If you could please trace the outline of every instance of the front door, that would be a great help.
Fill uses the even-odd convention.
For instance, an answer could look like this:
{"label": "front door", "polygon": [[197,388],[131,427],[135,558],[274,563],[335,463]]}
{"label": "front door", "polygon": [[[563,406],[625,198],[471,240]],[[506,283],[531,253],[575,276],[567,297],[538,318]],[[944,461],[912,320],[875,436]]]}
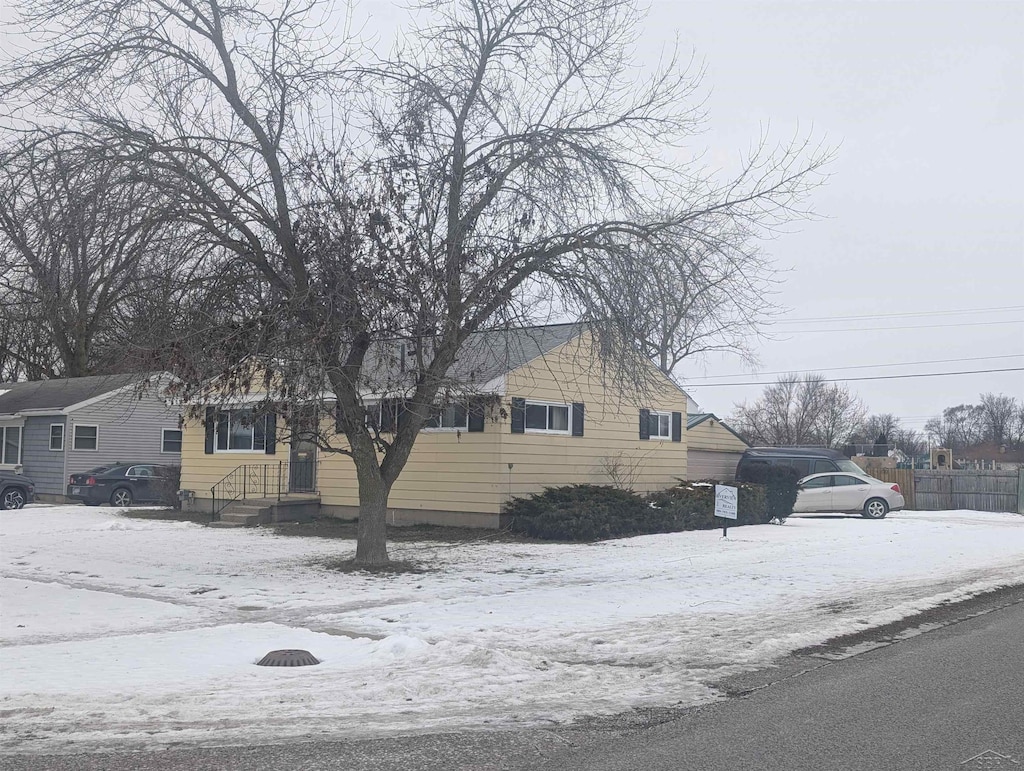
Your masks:
{"label": "front door", "polygon": [[291,444],[289,471],[289,492],[315,492],[316,488],[317,445],[313,442],[297,438]]}

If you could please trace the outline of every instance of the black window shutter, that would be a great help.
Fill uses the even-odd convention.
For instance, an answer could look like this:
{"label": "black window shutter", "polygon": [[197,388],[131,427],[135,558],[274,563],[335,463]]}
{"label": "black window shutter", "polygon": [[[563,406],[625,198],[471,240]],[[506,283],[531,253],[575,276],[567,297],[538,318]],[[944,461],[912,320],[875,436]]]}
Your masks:
{"label": "black window shutter", "polygon": [[650,437],[650,410],[645,408],[639,410],[639,438],[642,440],[648,440]]}
{"label": "black window shutter", "polygon": [[525,433],[525,424],[526,402],[525,398],[516,397],[511,398],[511,433]]}
{"label": "black window shutter", "polygon": [[468,432],[484,432],[485,417],[484,404],[479,401],[473,401],[469,403],[468,412]]}
{"label": "black window shutter", "polygon": [[344,433],[342,421],[342,409],[340,402],[336,402],[334,409],[335,429],[335,433],[340,434]]}
{"label": "black window shutter", "polygon": [[408,417],[408,412],[407,405],[405,400],[395,400],[392,402],[393,416],[392,431],[396,432],[407,424]]}
{"label": "black window shutter", "polygon": [[204,424],[205,430],[205,443],[204,454],[214,454],[216,422],[216,408],[212,407],[206,407]]}
{"label": "black window shutter", "polygon": [[671,441],[676,442],[681,442],[682,432],[682,412],[671,412]]}
{"label": "black window shutter", "polygon": [[584,403],[572,403],[572,436],[584,436]]}
{"label": "black window shutter", "polygon": [[271,455],[276,454],[276,429],[277,417],[276,413],[272,412],[265,416],[266,423],[265,424],[266,433],[265,446],[266,446],[265,453]]}

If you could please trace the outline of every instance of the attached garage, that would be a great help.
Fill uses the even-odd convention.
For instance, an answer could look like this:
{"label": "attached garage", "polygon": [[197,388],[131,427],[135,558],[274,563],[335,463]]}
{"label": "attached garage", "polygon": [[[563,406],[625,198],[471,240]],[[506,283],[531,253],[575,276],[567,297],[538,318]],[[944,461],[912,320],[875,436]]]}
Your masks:
{"label": "attached garage", "polygon": [[702,413],[687,415],[687,480],[714,479],[721,481],[730,481],[734,479],[737,464],[742,454],[749,446],[741,437],[712,413]]}

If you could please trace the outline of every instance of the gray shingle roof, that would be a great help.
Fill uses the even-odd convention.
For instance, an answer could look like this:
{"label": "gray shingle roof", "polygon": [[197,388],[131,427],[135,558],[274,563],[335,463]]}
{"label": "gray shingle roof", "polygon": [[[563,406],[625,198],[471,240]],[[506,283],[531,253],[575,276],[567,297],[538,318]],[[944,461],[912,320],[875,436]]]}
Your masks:
{"label": "gray shingle roof", "polygon": [[701,423],[705,420],[711,417],[714,417],[713,413],[696,413],[696,414],[687,414],[687,428],[689,429],[693,428]]}
{"label": "gray shingle roof", "polygon": [[27,410],[42,410],[46,409],[59,410],[146,379],[149,375],[129,374],[119,374],[54,380],[23,382],[3,385],[0,390],[9,389],[4,393],[0,393],[0,415],[16,413]]}
{"label": "gray shingle roof", "polygon": [[455,363],[449,372],[457,380],[484,383],[514,370],[576,337],[582,330],[582,326],[576,323],[535,327],[484,331],[471,335],[464,344]]}
{"label": "gray shingle roof", "polygon": [[[487,330],[472,334],[463,345],[454,364],[450,367],[447,375],[453,382],[470,389],[479,387],[530,362],[574,338],[582,332],[583,326],[577,322],[534,327]],[[370,389],[383,385],[390,386],[403,381],[399,359],[402,343],[390,342],[379,345],[367,358],[363,376]],[[413,345],[405,342],[405,350],[412,351]]]}

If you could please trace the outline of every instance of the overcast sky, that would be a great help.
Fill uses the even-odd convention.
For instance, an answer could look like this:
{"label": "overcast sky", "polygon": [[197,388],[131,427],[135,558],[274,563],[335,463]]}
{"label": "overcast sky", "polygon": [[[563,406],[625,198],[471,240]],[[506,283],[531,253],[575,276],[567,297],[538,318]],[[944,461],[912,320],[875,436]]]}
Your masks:
{"label": "overcast sky", "polygon": [[[772,137],[783,141],[799,133],[839,146],[830,181],[812,198],[818,221],[800,223],[765,247],[783,272],[777,299],[788,311],[756,346],[762,375],[754,374],[738,358],[718,357],[682,368],[687,388],[703,408],[727,417],[738,401],[756,399],[763,385],[737,387],[712,384],[773,380],[780,371],[819,371],[830,377],[864,377],[1024,367],[1024,2],[763,2],[652,0],[639,50],[651,65],[676,41],[706,64],[710,116],[704,142],[711,163],[732,164],[769,123]],[[848,381],[872,412],[892,412],[916,429],[947,406],[975,402],[981,392],[1001,392],[1024,399],[1024,371],[925,378]],[[356,5],[373,18],[364,29],[374,32],[402,22],[401,2],[378,0]]]}
{"label": "overcast sky", "polygon": [[[770,121],[772,136],[783,141],[798,131],[840,146],[829,183],[813,196],[819,221],[801,223],[766,247],[783,273],[777,301],[788,309],[758,347],[761,375],[752,375],[737,358],[717,358],[683,368],[689,390],[703,408],[727,416],[738,401],[756,398],[762,385],[739,387],[709,384],[772,380],[779,371],[818,371],[835,378],[1024,367],[1024,16],[1024,2],[814,2],[806,3],[652,0],[639,51],[652,62],[676,38],[706,63],[710,118],[705,137],[708,160],[726,163],[748,148]],[[873,412],[894,412],[915,428],[947,406],[976,400],[980,392],[995,391],[1024,398],[1024,371],[942,377],[849,382]],[[370,17],[363,30],[383,43],[407,14],[396,0],[355,0],[355,19]],[[0,0],[0,16],[10,22],[12,9]],[[4,33],[0,43],[13,46],[15,38]]]}
{"label": "overcast sky", "polygon": [[[770,119],[773,134],[783,139],[797,127],[841,145],[830,182],[813,199],[820,218],[766,246],[785,273],[778,300],[790,309],[771,333],[777,338],[759,345],[762,371],[818,370],[840,378],[1024,366],[1024,2],[876,3],[683,2],[655,0],[647,23],[651,47],[674,31],[706,61],[711,92],[708,144],[716,153],[743,150]],[[1024,398],[1023,372],[849,383],[875,412],[894,412],[916,428],[947,405],[975,401],[980,392],[997,391]],[[738,400],[755,398],[762,387],[713,387],[697,377],[745,372],[738,360],[718,360],[685,369],[691,391],[702,407],[726,416]],[[882,368],[840,369],[844,367],[1013,355],[1018,356]],[[718,379],[721,383],[773,378],[748,376]]]}

